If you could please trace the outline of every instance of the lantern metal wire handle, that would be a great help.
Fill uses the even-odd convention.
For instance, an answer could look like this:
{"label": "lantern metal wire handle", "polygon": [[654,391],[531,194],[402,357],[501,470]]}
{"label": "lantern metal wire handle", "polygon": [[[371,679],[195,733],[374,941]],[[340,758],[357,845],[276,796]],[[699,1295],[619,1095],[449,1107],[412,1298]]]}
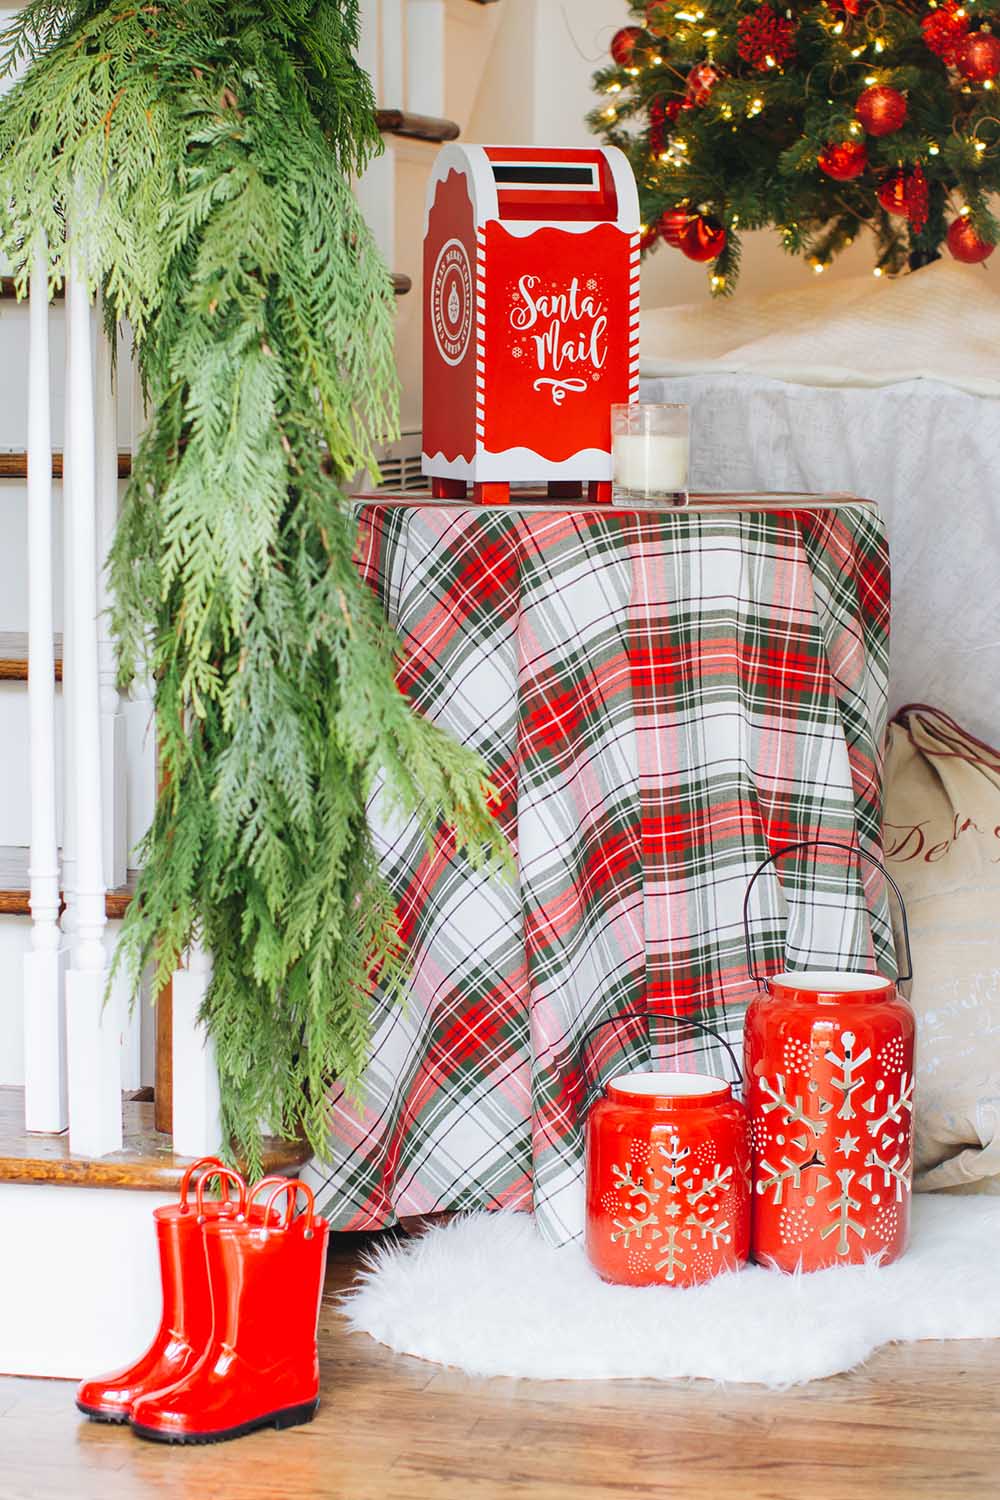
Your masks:
{"label": "lantern metal wire handle", "polygon": [[689,1025],[705,1034],[710,1035],[724,1047],[733,1063],[736,1077],[731,1081],[731,1086],[742,1090],[743,1084],[742,1068],[733,1047],[716,1029],[707,1024],[677,1013],[654,1011],[626,1010],[597,1022],[584,1033],[580,1043],[581,1071],[586,1074],[583,1049],[585,1044],[595,1032],[605,1026],[629,1019],[658,1019],[675,1021],[680,1024]]}
{"label": "lantern metal wire handle", "polygon": [[743,904],[743,926],[748,973],[762,992],[766,987],[766,982],[755,968],[751,940],[749,909],[752,890],[758,878],[767,867],[785,855],[808,848],[822,847],[840,850],[866,860],[881,871],[887,883],[896,895],[900,910],[906,972],[897,976],[897,984],[909,983],[913,976],[912,957],[907,916],[902,894],[896,882],[882,863],[857,845],[847,845],[837,841],[821,839],[809,839],[781,847],[760,863],[754,872],[746,889]]}

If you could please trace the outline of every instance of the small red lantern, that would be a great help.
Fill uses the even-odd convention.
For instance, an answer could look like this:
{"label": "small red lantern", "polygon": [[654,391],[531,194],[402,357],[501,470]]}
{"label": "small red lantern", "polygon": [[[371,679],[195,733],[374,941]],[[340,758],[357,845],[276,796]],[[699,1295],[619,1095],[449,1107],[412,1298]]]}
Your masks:
{"label": "small red lantern", "polygon": [[[754,1176],[752,1258],[785,1271],[809,1271],[878,1257],[884,1265],[900,1257],[909,1241],[915,1022],[913,1012],[892,981],[879,975],[848,972],[784,972],[762,981],[754,969],[750,946],[749,899],[755,880],[777,857],[806,848],[833,847],[863,857],[881,870],[903,906],[898,887],[877,860],[863,851],[826,840],[811,840],[783,847],[757,867],[744,900],[744,925],[749,973],[764,990],[749,1005],[745,1019],[744,1048]],[[904,911],[907,970],[900,983],[912,977]]]}
{"label": "small red lantern", "polygon": [[[726,1081],[706,1074],[667,1072],[630,1072],[614,1077],[588,1115],[586,1126],[587,1202],[585,1244],[588,1258],[603,1280],[624,1285],[690,1286],[746,1264],[750,1229],[750,1156],[746,1111]],[[617,1021],[636,1013],[624,1012],[609,1020]]]}

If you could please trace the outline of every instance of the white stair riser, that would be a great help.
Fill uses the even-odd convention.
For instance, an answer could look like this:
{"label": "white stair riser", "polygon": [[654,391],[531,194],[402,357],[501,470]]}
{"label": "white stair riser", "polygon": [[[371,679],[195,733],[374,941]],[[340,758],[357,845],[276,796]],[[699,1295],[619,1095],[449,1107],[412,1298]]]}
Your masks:
{"label": "white stair riser", "polygon": [[[0,681],[0,846],[27,847],[30,843],[30,759],[27,686],[24,682]],[[125,726],[127,802],[127,839],[130,852],[151,821],[155,787],[155,748],[150,727],[150,705],[147,700],[125,702],[122,709]],[[63,829],[63,795],[64,740],[62,688],[56,694],[56,745],[58,776],[57,795],[57,836],[61,842]]]}
{"label": "white stair riser", "polygon": [[[0,449],[22,452],[25,448],[28,425],[27,411],[28,389],[28,304],[4,300],[0,305],[0,346],[3,356],[0,366]],[[52,441],[57,452],[64,448],[64,417],[65,303],[59,300],[50,304],[49,329]],[[130,380],[122,379],[118,397],[118,426],[120,447],[128,449],[131,445]],[[128,344],[121,349],[121,370],[127,370]]]}
{"label": "white stair riser", "polygon": [[[22,1086],[24,1082],[23,992],[24,980],[24,958],[31,948],[31,922],[28,916],[3,915],[0,919],[0,1008],[0,1086]],[[138,1035],[130,1037],[129,1045],[137,1047],[139,1055],[132,1064],[128,1086],[153,1085],[155,1069],[155,1012],[150,1002],[148,981],[132,1016],[132,1024],[137,1024]],[[108,921],[107,942],[109,954],[113,953],[121,925],[119,920]]]}
{"label": "white stair riser", "polygon": [[174,1201],[171,1195],[141,1191],[42,1184],[1,1183],[0,1218],[5,1230],[0,1239],[0,1373],[81,1379],[130,1363],[147,1347],[157,1328],[162,1301],[152,1210]]}

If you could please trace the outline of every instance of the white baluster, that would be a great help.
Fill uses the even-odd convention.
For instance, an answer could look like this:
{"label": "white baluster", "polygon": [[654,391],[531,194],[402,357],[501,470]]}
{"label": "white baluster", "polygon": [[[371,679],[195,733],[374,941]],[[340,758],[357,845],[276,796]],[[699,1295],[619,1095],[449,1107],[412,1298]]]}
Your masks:
{"label": "white baluster", "polygon": [[172,1014],[173,1144],[176,1154],[193,1157],[215,1152],[219,1149],[222,1133],[219,1100],[219,1089],[214,1045],[197,1018],[211,978],[211,959],[199,943],[193,943],[186,954],[185,967],[174,972],[172,983]]}
{"label": "white baluster", "polygon": [[406,0],[406,109],[412,112],[441,118],[445,112],[445,37],[446,15],[445,0]]}
{"label": "white baluster", "polygon": [[98,651],[104,829],[103,840],[105,883],[112,888],[123,885],[127,877],[126,778],[126,725],[118,689],[115,645],[111,634],[109,613],[112,602],[106,563],[114,536],[118,514],[118,456],[117,405],[111,342],[104,332],[102,304],[99,298],[96,311],[96,392],[97,504]]}
{"label": "white baluster", "polygon": [[381,91],[379,62],[380,30],[379,0],[360,0],[359,11],[359,42],[357,50],[357,60],[371,79],[377,102],[381,104],[385,102]]}
{"label": "white baluster", "polygon": [[41,242],[33,255],[29,307],[29,338],[27,476],[29,606],[28,689],[29,706],[31,799],[30,901],[32,918],[31,949],[24,958],[25,1119],[27,1131],[63,1132],[68,1123],[67,1102],[64,994],[65,952],[60,949],[59,914],[59,870],[56,825],[55,696],[53,626],[51,430],[50,408],[49,319],[46,247]]}
{"label": "white baluster", "polygon": [[67,775],[75,794],[76,848],[76,933],[66,985],[70,1149],[79,1154],[97,1156],[119,1149],[122,1142],[120,1019],[114,1006],[104,1007],[107,967],[104,941],[106,924],[103,852],[99,694],[96,556],[95,411],[91,307],[83,269],[75,260],[72,237],[74,214],[69,223],[70,268],[67,287],[67,321],[70,333],[69,377],[66,396],[69,418],[65,462],[70,478],[67,561],[73,576],[73,619],[68,623],[73,639],[72,717],[67,726]]}

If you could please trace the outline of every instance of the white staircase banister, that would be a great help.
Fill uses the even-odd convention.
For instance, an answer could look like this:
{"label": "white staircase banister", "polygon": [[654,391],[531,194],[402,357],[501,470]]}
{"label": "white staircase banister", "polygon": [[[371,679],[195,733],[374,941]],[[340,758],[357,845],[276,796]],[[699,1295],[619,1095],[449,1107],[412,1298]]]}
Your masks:
{"label": "white staircase banister", "polygon": [[27,463],[29,619],[28,684],[30,738],[31,836],[29,874],[32,927],[31,947],[24,960],[25,1119],[28,1131],[63,1132],[68,1122],[64,997],[65,954],[61,951],[59,873],[56,819],[55,681],[52,548],[53,516],[47,246],[40,241],[33,250],[30,282]]}

